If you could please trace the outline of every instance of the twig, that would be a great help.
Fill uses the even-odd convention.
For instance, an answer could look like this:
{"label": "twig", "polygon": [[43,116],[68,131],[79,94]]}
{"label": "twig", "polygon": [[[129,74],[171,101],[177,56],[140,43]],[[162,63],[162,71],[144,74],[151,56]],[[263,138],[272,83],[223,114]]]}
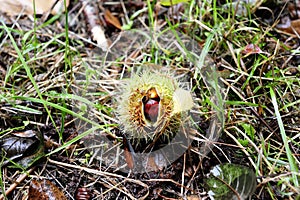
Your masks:
{"label": "twig", "polygon": [[[10,185],[10,186],[5,192],[5,196],[9,195],[16,187],[28,177],[28,175],[34,171],[35,167],[30,168],[27,172],[28,173],[21,174],[14,183]],[[4,200],[4,196],[2,193],[0,196],[0,200]]]}
{"label": "twig", "polygon": [[98,46],[104,51],[106,51],[107,50],[109,45],[102,28],[100,25],[100,23],[98,15],[99,12],[97,8],[96,7],[91,5],[89,1],[85,0],[81,0],[83,6],[83,10],[86,20],[90,27],[90,30],[92,34],[94,40],[97,41]]}

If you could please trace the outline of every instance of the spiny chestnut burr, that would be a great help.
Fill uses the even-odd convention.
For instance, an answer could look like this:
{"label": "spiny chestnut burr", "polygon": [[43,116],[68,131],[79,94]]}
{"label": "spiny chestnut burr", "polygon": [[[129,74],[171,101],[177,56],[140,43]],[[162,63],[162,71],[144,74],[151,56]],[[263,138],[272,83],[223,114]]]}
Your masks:
{"label": "spiny chestnut burr", "polygon": [[153,140],[156,136],[163,135],[167,137],[176,132],[181,122],[182,113],[192,108],[193,102],[190,92],[179,87],[178,81],[169,74],[146,71],[139,75],[137,73],[130,79],[126,83],[119,98],[118,117],[124,131],[128,137],[138,141],[140,139]]}

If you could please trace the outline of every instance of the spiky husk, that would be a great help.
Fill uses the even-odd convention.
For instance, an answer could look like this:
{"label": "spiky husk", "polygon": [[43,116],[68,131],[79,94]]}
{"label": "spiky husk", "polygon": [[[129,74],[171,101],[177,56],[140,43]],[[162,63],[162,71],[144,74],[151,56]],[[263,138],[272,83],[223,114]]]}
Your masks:
{"label": "spiky husk", "polygon": [[[168,74],[155,73],[146,71],[139,75],[135,74],[125,85],[120,96],[118,111],[119,119],[122,125],[124,131],[128,137],[133,139],[138,142],[141,139],[152,140],[156,137],[160,137],[162,136],[168,138],[178,129],[181,116],[180,113],[173,113],[174,105],[173,98],[174,92],[179,86],[178,82]],[[151,88],[155,88],[156,91],[160,99],[159,106],[159,111],[157,120],[154,122],[147,120],[144,113],[143,99]]]}

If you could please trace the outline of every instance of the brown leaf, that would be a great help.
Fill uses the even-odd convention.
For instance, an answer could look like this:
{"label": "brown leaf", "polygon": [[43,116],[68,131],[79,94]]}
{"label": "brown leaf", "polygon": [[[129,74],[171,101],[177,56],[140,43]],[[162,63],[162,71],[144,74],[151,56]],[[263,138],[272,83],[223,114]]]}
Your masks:
{"label": "brown leaf", "polygon": [[[17,0],[13,1],[9,0],[0,0],[0,11],[5,13],[9,15],[17,15],[22,14],[33,15],[34,13],[34,7],[33,0]],[[60,1],[52,0],[46,0],[48,1],[40,0],[35,0],[35,13],[38,14],[43,14],[51,10],[52,15],[53,14],[56,14],[64,10],[64,0],[58,0]],[[66,4],[69,5],[69,0],[67,0]],[[51,9],[53,7],[52,11]]]}
{"label": "brown leaf", "polygon": [[104,15],[105,19],[107,22],[108,23],[121,30],[122,28],[120,21],[114,16],[112,14],[108,9],[106,9]]}
{"label": "brown leaf", "polygon": [[129,168],[132,169],[134,168],[134,163],[133,156],[130,151],[126,150],[124,150],[124,154],[126,162]]}
{"label": "brown leaf", "polygon": [[35,180],[32,180],[29,187],[28,198],[30,200],[43,200],[54,199],[67,200],[66,196],[64,194],[58,187],[48,180],[43,180],[39,181]]}
{"label": "brown leaf", "polygon": [[123,136],[123,140],[124,152],[125,160],[129,168],[132,169],[134,168],[134,162],[133,153],[135,152],[131,152],[132,150],[131,144],[130,143],[127,139],[125,135]]}
{"label": "brown leaf", "polygon": [[290,33],[295,34],[295,30],[299,35],[300,33],[300,19],[296,19],[298,20],[293,20],[291,21],[291,25],[289,29],[287,30],[290,30]]}
{"label": "brown leaf", "polygon": [[277,28],[287,33],[296,35],[297,34],[295,33],[300,34],[300,19],[292,20],[292,22],[289,18],[285,18],[281,20],[285,21],[282,23],[277,25]]}

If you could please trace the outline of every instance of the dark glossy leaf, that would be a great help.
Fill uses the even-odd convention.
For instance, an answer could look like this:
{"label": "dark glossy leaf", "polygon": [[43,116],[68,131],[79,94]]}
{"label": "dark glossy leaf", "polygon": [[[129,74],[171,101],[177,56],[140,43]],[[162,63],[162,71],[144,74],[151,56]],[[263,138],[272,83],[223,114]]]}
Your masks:
{"label": "dark glossy leaf", "polygon": [[4,154],[8,157],[11,157],[19,155],[23,155],[26,150],[26,149],[30,148],[31,145],[35,145],[34,144],[36,140],[33,138],[28,138],[11,136],[10,137],[6,137],[2,139],[1,138],[0,145],[1,149],[6,153]]}
{"label": "dark glossy leaf", "polygon": [[232,199],[233,200],[245,199],[252,195],[256,188],[256,177],[254,171],[247,167],[239,165],[226,163],[228,164],[221,164],[214,167],[207,176],[207,179],[205,180],[206,188],[211,199],[220,200],[226,199],[228,200]]}
{"label": "dark glossy leaf", "polygon": [[30,131],[23,131],[25,132],[12,133],[1,138],[0,139],[0,146],[1,150],[0,154],[1,160],[6,160],[1,164],[6,165],[10,162],[12,162],[16,164],[16,166],[19,165],[26,168],[29,167],[36,161],[44,155],[44,146],[42,134],[40,132]]}

